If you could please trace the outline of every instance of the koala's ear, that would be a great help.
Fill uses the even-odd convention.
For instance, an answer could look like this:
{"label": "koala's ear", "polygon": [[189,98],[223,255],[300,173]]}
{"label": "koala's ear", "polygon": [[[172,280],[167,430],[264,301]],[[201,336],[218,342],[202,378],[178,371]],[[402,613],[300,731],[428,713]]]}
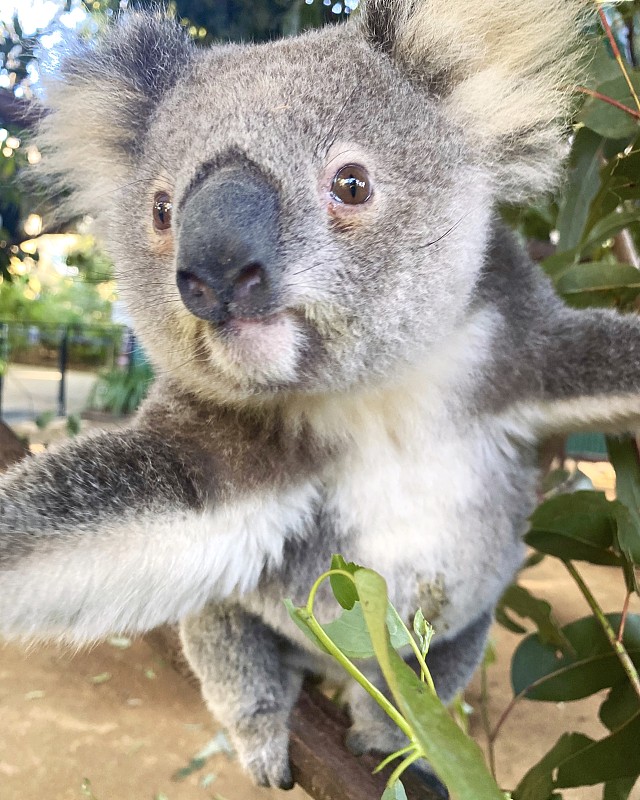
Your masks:
{"label": "koala's ear", "polygon": [[563,130],[570,112],[572,92],[578,83],[584,56],[580,43],[583,27],[595,4],[588,0],[490,0],[483,2],[453,2],[449,0],[365,0],[360,17],[364,34],[373,45],[389,55],[414,79],[422,82],[446,104],[446,112],[466,128],[470,142],[477,145],[483,162],[494,172],[499,199],[514,200],[547,190],[553,185],[564,150]]}
{"label": "koala's ear", "polygon": [[126,14],[93,45],[75,42],[62,57],[60,65],[45,81],[47,110],[36,131],[35,142],[43,152],[39,179],[66,193],[65,214],[100,213],[101,201],[123,182],[129,168],[142,148],[149,119],[161,98],[185,75],[195,50],[178,23],[159,14],[130,12]]}

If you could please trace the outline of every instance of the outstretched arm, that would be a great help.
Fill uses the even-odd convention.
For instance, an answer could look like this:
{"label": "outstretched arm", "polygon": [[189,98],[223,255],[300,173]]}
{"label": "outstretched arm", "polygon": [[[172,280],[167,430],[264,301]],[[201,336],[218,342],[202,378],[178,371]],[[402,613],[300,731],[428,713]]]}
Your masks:
{"label": "outstretched arm", "polygon": [[531,397],[518,401],[512,411],[540,434],[559,433],[581,430],[593,430],[609,432],[624,432],[640,427],[640,318],[634,314],[622,314],[607,310],[575,311],[562,306],[534,339],[539,352],[530,360],[535,361],[537,377]]}
{"label": "outstretched arm", "polygon": [[[239,540],[244,533],[222,503],[214,510],[217,492],[210,464],[198,463],[185,447],[160,432],[133,428],[122,432],[90,435],[40,457],[25,461],[0,478],[0,637],[57,638],[79,644],[115,631],[141,631],[200,609],[211,596],[224,596],[254,579],[266,556],[259,548]],[[238,547],[243,553],[242,571],[237,563]]]}

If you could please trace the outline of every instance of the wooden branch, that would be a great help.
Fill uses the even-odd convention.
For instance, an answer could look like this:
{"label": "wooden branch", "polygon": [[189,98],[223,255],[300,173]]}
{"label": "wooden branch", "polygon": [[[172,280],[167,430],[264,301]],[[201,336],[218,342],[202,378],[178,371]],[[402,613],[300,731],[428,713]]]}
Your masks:
{"label": "wooden branch", "polygon": [[[346,748],[345,741],[350,724],[347,714],[312,685],[306,683],[291,716],[290,756],[294,781],[315,800],[379,800],[384,791],[386,782],[396,763],[378,775],[371,774],[384,756],[367,755],[357,758]],[[191,683],[198,684],[183,655],[176,629],[168,626],[149,632],[144,638],[172,666]],[[442,800],[441,796],[423,783],[417,775],[408,771],[402,778],[409,800]]]}

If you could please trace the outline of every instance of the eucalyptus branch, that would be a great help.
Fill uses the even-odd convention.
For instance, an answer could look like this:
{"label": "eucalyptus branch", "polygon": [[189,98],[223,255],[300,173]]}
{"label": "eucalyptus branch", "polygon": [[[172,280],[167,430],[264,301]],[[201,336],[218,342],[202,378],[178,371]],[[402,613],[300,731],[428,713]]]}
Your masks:
{"label": "eucalyptus branch", "polygon": [[334,643],[314,616],[313,609],[316,594],[322,583],[333,575],[340,575],[348,578],[353,581],[351,574],[342,570],[330,570],[319,577],[314,584],[310,593],[305,611],[306,617],[305,621],[325,649],[332,655],[351,677],[355,680],[367,691],[386,713],[405,734],[411,742],[414,742],[414,736],[410,726],[401,714],[389,701],[343,653]]}
{"label": "eucalyptus branch", "polygon": [[613,106],[633,117],[638,120],[640,120],[640,112],[633,109],[614,99],[595,90],[590,89],[586,87],[578,87],[577,91],[600,100]]}
{"label": "eucalyptus branch", "polygon": [[589,605],[617,656],[636,694],[640,697],[640,676],[622,641],[620,641],[594,596],[572,563],[567,561],[563,562]]}
{"label": "eucalyptus branch", "polygon": [[399,780],[404,772],[409,767],[423,755],[419,752],[416,752],[400,764],[394,771],[389,778],[386,786],[390,787]]}
{"label": "eucalyptus branch", "polygon": [[603,8],[599,4],[598,11],[601,23],[611,46],[615,58],[629,88],[635,103],[640,112],[640,101],[629,75],[625,65],[610,25]]}

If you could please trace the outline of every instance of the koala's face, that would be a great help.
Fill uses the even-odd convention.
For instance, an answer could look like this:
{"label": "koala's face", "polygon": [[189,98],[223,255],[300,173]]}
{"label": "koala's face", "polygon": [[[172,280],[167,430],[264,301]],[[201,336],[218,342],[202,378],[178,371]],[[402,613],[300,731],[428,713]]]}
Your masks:
{"label": "koala's face", "polygon": [[[349,28],[341,27],[261,47],[222,47],[198,54],[189,70],[154,112],[139,160],[110,215],[111,243],[123,289],[147,348],[158,365],[198,391],[235,398],[263,392],[337,390],[393,375],[398,367],[416,361],[452,331],[465,311],[480,261],[488,206],[484,181],[466,153],[462,133],[446,122],[437,106]],[[129,231],[121,247],[123,225]]]}
{"label": "koala's face", "polygon": [[73,52],[62,62],[61,81],[49,85],[47,114],[38,133],[46,173],[67,191],[71,213],[94,212],[100,219],[139,333],[157,368],[195,391],[217,399],[238,400],[290,392],[330,392],[391,380],[406,366],[422,362],[458,327],[468,312],[484,253],[495,199],[514,200],[548,188],[555,175],[561,139],[558,126],[579,59],[572,51],[579,29],[576,19],[588,0],[564,0],[549,7],[553,22],[540,25],[539,14],[521,15],[518,4],[504,4],[499,31],[482,4],[453,4],[438,0],[363,0],[359,21],[259,47],[226,46],[200,51],[187,41],[177,25],[153,15],[131,14],[96,47]]}

